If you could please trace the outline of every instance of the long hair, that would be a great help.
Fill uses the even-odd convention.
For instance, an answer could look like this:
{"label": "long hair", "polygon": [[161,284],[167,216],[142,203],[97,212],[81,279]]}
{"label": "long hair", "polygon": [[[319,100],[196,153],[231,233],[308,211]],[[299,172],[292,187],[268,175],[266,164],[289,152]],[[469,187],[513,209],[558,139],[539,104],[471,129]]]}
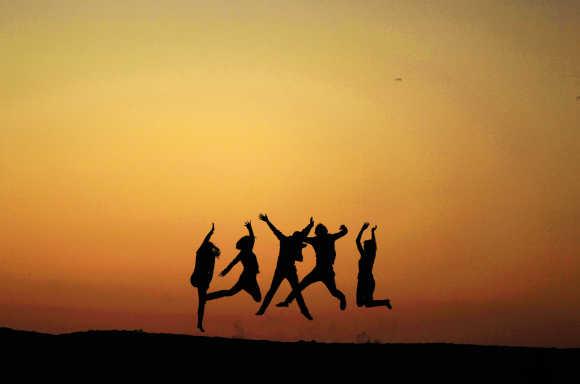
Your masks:
{"label": "long hair", "polygon": [[210,241],[207,241],[209,242],[203,244],[200,248],[198,252],[203,253],[210,255],[214,257],[218,257],[221,253],[220,249],[214,244]]}
{"label": "long hair", "polygon": [[326,226],[323,224],[319,223],[315,228],[315,234],[319,236],[328,234],[328,230]]}

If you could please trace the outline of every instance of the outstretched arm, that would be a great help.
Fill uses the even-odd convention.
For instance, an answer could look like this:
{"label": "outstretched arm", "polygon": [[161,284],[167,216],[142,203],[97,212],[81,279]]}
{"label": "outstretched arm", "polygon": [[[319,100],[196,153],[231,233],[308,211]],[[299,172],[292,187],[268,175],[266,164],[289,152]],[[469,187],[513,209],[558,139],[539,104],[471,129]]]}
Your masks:
{"label": "outstretched arm", "polygon": [[368,228],[369,224],[368,222],[365,222],[362,226],[357,236],[356,241],[357,248],[360,254],[363,255],[364,251],[361,243],[361,239],[364,231]]}
{"label": "outstretched arm", "polygon": [[341,224],[339,232],[332,234],[332,238],[336,240],[344,236],[348,233],[348,230],[346,226]]}
{"label": "outstretched arm", "polygon": [[374,226],[373,226],[371,231],[372,233],[372,240],[375,244],[376,247],[376,241],[375,232],[377,228],[377,225],[376,225]]}
{"label": "outstretched arm", "polygon": [[245,222],[245,226],[248,230],[249,235],[250,239],[250,247],[254,247],[255,237],[252,226],[250,221],[246,221],[248,222]]}
{"label": "outstretched arm", "polygon": [[260,214],[259,216],[260,220],[261,220],[267,223],[267,224],[272,231],[279,240],[283,238],[284,238],[284,236],[270,221],[267,215],[265,214]]}
{"label": "outstretched arm", "polygon": [[221,277],[226,276],[229,272],[237,263],[241,261],[241,254],[238,254],[224,269],[220,274]]}
{"label": "outstretched arm", "polygon": [[212,223],[211,229],[205,237],[202,244],[206,244],[210,240],[212,235],[213,235],[215,228],[214,223]]}
{"label": "outstretched arm", "polygon": [[304,228],[303,228],[301,232],[304,237],[305,237],[308,235],[312,228],[314,224],[314,221],[312,217],[310,217],[310,220],[308,225]]}

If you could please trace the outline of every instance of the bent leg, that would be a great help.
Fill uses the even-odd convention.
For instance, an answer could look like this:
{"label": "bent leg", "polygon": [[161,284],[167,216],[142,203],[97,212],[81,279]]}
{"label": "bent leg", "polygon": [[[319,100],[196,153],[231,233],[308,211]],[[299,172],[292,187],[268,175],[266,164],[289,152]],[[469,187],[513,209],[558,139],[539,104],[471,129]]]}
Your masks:
{"label": "bent leg", "polygon": [[244,283],[244,287],[243,288],[246,292],[250,294],[254,301],[259,302],[260,302],[262,297],[261,294],[260,288],[255,277],[254,278]]}
{"label": "bent leg", "polygon": [[303,280],[297,285],[296,289],[293,289],[286,299],[278,304],[278,306],[287,306],[296,298],[297,294],[303,290],[310,285],[320,280],[319,274],[314,270],[307,275],[303,278]]}
{"label": "bent leg", "polygon": [[388,308],[388,309],[392,309],[392,306],[389,299],[387,299],[377,300],[373,298],[375,287],[375,283],[374,276],[371,275],[370,279],[369,296],[365,304],[366,307],[371,307],[384,306]]}
{"label": "bent leg", "polygon": [[236,294],[242,290],[242,284],[240,280],[233,286],[233,287],[227,290],[222,290],[214,292],[208,293],[206,297],[206,300],[212,300],[228,296],[232,296]]}
{"label": "bent leg", "polygon": [[339,299],[340,304],[340,308],[341,310],[345,310],[346,306],[346,298],[345,296],[336,286],[334,273],[332,273],[327,276],[323,281],[327,288],[333,296]]}
{"label": "bent leg", "polygon": [[370,284],[371,282],[369,298],[366,305],[368,307],[386,307],[393,310],[393,306],[391,304],[391,300],[387,299],[379,300],[372,299],[375,292],[375,280],[374,276],[371,276],[371,279]]}
{"label": "bent leg", "polygon": [[367,290],[364,286],[364,282],[363,282],[359,280],[357,284],[356,293],[356,305],[359,307],[363,307],[368,300],[367,293],[366,295]]}
{"label": "bent leg", "polygon": [[372,307],[385,306],[389,309],[392,309],[392,306],[389,299],[385,299],[379,300],[371,299],[373,300],[369,300],[365,305],[367,307]]}

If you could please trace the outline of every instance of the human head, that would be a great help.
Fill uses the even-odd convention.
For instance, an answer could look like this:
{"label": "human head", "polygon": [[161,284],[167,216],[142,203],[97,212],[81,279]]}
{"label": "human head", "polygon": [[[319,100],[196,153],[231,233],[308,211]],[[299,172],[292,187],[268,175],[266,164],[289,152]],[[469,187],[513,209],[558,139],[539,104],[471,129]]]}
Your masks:
{"label": "human head", "polygon": [[218,257],[220,254],[221,253],[219,248],[214,244],[210,241],[208,243],[207,241],[204,251],[208,252],[211,255],[215,257]]}
{"label": "human head", "polygon": [[236,248],[239,250],[251,250],[252,247],[251,240],[250,236],[246,236],[248,235],[242,237],[237,241],[236,246]]}
{"label": "human head", "polygon": [[315,227],[315,234],[318,236],[323,236],[328,234],[328,230],[325,225],[324,225],[320,223]]}
{"label": "human head", "polygon": [[295,240],[299,240],[303,237],[302,232],[298,231],[296,231],[292,234],[291,238]]}

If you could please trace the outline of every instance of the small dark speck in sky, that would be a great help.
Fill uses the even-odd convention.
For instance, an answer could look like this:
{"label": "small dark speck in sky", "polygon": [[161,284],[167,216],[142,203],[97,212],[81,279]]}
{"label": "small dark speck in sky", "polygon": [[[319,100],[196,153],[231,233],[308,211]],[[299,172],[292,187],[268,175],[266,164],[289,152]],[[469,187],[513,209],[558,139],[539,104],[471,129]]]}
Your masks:
{"label": "small dark speck in sky", "polygon": [[397,81],[402,81],[402,78],[400,77],[398,77],[393,80]]}

